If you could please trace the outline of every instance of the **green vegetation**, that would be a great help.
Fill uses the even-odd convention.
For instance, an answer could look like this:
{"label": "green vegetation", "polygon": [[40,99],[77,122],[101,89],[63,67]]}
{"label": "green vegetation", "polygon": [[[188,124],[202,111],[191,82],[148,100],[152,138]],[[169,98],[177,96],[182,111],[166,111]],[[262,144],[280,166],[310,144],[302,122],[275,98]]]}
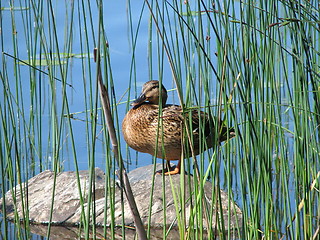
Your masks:
{"label": "green vegetation", "polygon": [[[143,156],[126,148],[122,138],[120,126],[125,110],[140,90],[139,85],[147,80],[158,79],[168,88],[173,88],[168,101],[182,105],[185,112],[197,108],[223,119],[227,125],[234,127],[238,136],[196,157],[190,156],[184,160],[186,170],[195,176],[193,185],[197,200],[193,204],[191,219],[187,219],[183,203],[177,204],[184,196],[176,194],[177,221],[181,239],[203,239],[204,234],[210,239],[232,239],[236,236],[240,239],[317,239],[320,235],[320,208],[319,201],[320,159],[319,129],[320,119],[319,18],[318,1],[202,1],[143,1],[138,9],[133,1],[128,1],[122,9],[128,17],[121,20],[127,24],[122,37],[129,41],[128,66],[122,62],[115,64],[116,50],[112,45],[110,29],[113,23],[107,13],[113,10],[108,2],[31,1],[19,2],[21,6],[13,6],[13,1],[4,6],[0,2],[0,43],[1,47],[0,90],[0,196],[45,169],[50,169],[58,173],[67,168],[77,172],[82,168],[89,169],[93,180],[94,167],[98,166],[106,171],[106,201],[112,202],[114,198],[114,172],[118,168],[104,121],[97,84],[97,67],[92,58],[94,46],[100,48],[102,76],[109,93],[112,114],[122,156],[126,160],[125,167],[131,169],[138,165],[149,164],[152,160],[140,161]],[[211,222],[215,214],[214,209],[207,209],[204,203],[203,182],[208,179],[212,182],[214,205],[221,204],[220,188],[227,192],[231,200],[235,201],[243,211],[243,220],[238,222],[238,230],[228,230],[230,223],[221,221],[216,228],[203,229],[203,208],[206,221]],[[0,209],[2,213],[0,239],[28,239],[32,236],[26,202],[23,229],[17,215],[13,225],[5,220],[5,208]],[[94,237],[95,226],[89,225],[89,216],[95,207],[91,205],[83,214],[80,230],[83,238],[88,239]],[[106,223],[105,233],[115,237],[115,223]],[[190,187],[190,178],[181,176],[183,189]],[[81,99],[81,109],[72,110],[73,101]],[[192,143],[187,124],[185,134],[187,143]],[[186,228],[186,220],[193,222],[198,228]],[[164,239],[171,229],[163,228]],[[97,148],[103,153],[103,162],[97,152]],[[91,204],[94,198],[91,193],[87,200]],[[119,79],[118,74],[123,77],[123,71],[127,71],[124,79]],[[51,227],[49,223],[47,234],[49,238]],[[83,134],[80,142],[80,128]]]}

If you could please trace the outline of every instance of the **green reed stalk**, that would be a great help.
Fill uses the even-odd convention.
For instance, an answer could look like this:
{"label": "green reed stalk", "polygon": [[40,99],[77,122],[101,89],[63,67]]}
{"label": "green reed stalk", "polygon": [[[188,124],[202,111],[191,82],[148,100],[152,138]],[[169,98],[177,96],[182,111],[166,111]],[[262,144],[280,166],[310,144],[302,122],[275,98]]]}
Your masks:
{"label": "green reed stalk", "polygon": [[[136,67],[137,56],[141,56],[136,47],[140,40],[140,33],[145,13],[150,16],[148,52],[149,79],[158,79],[166,84],[172,81],[184,113],[188,114],[191,109],[203,110],[219,117],[236,130],[236,137],[198,156],[188,156],[185,160],[185,169],[195,176],[192,184],[190,176],[181,176],[181,195],[172,187],[181,239],[202,239],[206,237],[224,239],[316,239],[319,235],[319,155],[320,151],[319,138],[320,107],[319,102],[319,48],[318,9],[314,2],[262,1],[225,1],[214,2],[206,1],[191,2],[145,1],[137,18],[133,11],[130,1],[128,5],[129,38],[133,49],[128,92],[141,76]],[[78,174],[77,149],[74,137],[72,119],[63,116],[70,116],[70,59],[61,56],[72,54],[73,39],[80,39],[80,51],[88,54],[81,61],[85,108],[86,143],[90,181],[87,210],[85,210],[83,196],[78,175],[78,188],[83,212],[81,225],[87,240],[96,228],[90,226],[90,219],[94,219],[94,167],[96,163],[98,96],[90,54],[92,47],[104,33],[98,32],[93,13],[96,6],[87,1],[80,1],[66,9],[66,22],[63,43],[59,34],[54,12],[54,2],[26,2],[27,10],[6,12],[1,10],[1,29],[5,28],[4,24],[10,23],[13,30],[19,29],[17,18],[22,17],[23,30],[11,35],[12,52],[8,52],[2,31],[1,35],[1,89],[3,93],[0,104],[1,132],[0,144],[2,197],[9,188],[14,194],[14,187],[47,168],[54,169],[56,175],[63,167],[63,159],[69,157],[67,153],[70,146],[75,169]],[[217,210],[221,202],[220,187],[227,193],[229,197],[228,207],[236,201],[243,211],[243,220],[236,223],[238,229],[230,231],[231,213],[213,229],[210,224],[223,211]],[[106,205],[111,204],[110,210],[105,213],[105,224],[108,214],[114,221],[113,208],[115,186],[113,173],[115,168],[111,151],[106,148]],[[26,230],[22,230],[17,214],[15,216],[17,239],[30,238],[27,197],[23,196]],[[110,89],[114,88],[109,53],[104,50],[104,69]],[[212,204],[210,209],[205,201],[204,182],[209,178],[212,183]],[[192,138],[190,132],[190,123],[186,123],[185,141],[192,150]],[[117,134],[120,130],[117,109],[112,109]],[[185,199],[184,189],[194,192],[195,200]],[[184,209],[189,200],[191,204],[191,213],[188,220]],[[47,64],[45,68],[37,65],[40,53]],[[9,239],[9,225],[6,221],[3,226],[6,230],[2,237]],[[167,238],[172,228],[163,227],[163,238]],[[105,130],[102,143],[109,146],[109,138]],[[115,224],[111,221],[111,236],[115,238]],[[73,28],[75,21],[82,30],[77,33]],[[99,25],[103,22],[103,12],[99,11]],[[24,34],[25,42],[18,40],[19,33]],[[111,106],[116,105],[116,97],[111,96]],[[41,114],[48,109],[49,121]],[[130,159],[134,155],[128,151],[126,158]],[[26,45],[27,55],[20,50]],[[29,63],[30,67],[21,65],[22,61]],[[168,223],[164,211],[164,225]],[[202,228],[205,224],[209,224],[208,230]],[[151,216],[152,197],[150,197],[150,211]],[[51,234],[49,224],[47,238]],[[138,24],[134,26],[135,19],[139,19]],[[25,91],[31,92],[28,96],[24,95]],[[10,20],[4,21],[5,14]],[[99,2],[97,8],[103,9]],[[152,231],[149,225],[148,234]],[[205,148],[204,140],[201,148]],[[4,218],[6,214],[2,206]]]}

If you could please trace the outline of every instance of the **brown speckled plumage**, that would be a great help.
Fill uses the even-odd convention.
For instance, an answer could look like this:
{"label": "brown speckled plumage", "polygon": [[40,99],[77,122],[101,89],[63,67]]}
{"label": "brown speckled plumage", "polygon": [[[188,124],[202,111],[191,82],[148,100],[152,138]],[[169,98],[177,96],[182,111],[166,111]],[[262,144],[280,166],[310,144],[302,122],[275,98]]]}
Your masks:
{"label": "brown speckled plumage", "polygon": [[[184,116],[187,122],[192,119],[191,129],[193,141],[193,148],[195,155],[199,154],[199,142],[200,134],[202,134],[201,138],[206,140],[207,148],[211,148],[216,139],[213,135],[215,129],[214,125],[216,120],[211,118],[204,111],[193,110],[183,116],[181,106],[166,104],[167,96],[167,90],[161,85],[162,99],[162,114],[159,118],[159,103],[160,87],[158,81],[152,80],[144,84],[141,94],[133,104],[133,108],[129,110],[124,119],[122,125],[122,129],[125,140],[130,147],[140,152],[148,153],[152,155],[156,153],[157,157],[165,159],[169,162],[171,160],[179,160],[177,167],[174,171],[168,172],[165,174],[175,174],[180,172],[180,162],[182,151],[182,134],[184,127]],[[234,130],[223,126],[220,131],[219,138],[219,142],[226,140],[228,131],[230,139],[234,134]],[[202,132],[198,126],[202,126]]]}

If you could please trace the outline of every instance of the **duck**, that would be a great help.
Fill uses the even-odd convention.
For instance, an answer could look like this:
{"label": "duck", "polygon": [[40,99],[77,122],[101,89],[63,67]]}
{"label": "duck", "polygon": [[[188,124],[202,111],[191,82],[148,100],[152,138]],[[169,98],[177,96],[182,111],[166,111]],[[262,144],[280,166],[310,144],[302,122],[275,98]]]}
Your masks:
{"label": "duck", "polygon": [[[235,136],[235,132],[234,128],[229,128],[221,123],[217,118],[210,117],[208,113],[195,109],[183,112],[182,107],[178,105],[171,104],[167,104],[168,97],[166,88],[157,80],[152,80],[147,82],[143,85],[141,94],[132,104],[132,108],[126,114],[122,123],[122,132],[127,145],[138,152],[147,153],[158,158],[166,160],[167,164],[164,170],[157,171],[156,173],[162,173],[166,175],[174,175],[180,173],[182,156],[187,156],[184,149],[188,149],[187,145],[189,141],[185,139],[186,133],[184,124],[190,122],[191,127],[190,132],[191,134],[193,155],[197,155],[214,146]],[[179,162],[176,166],[171,166],[169,162],[175,160]],[[215,124],[219,124],[220,130],[215,129]],[[200,138],[206,142],[206,144],[200,143]],[[216,132],[218,132],[218,136],[216,138]]]}

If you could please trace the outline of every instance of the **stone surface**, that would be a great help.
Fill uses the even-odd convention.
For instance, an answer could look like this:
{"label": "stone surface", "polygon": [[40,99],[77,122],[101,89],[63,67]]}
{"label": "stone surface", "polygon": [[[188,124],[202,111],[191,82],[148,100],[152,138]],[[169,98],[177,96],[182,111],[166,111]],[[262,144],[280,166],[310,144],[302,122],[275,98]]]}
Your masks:
{"label": "stone surface", "polygon": [[[214,228],[216,225],[216,219],[223,217],[225,226],[231,226],[230,228],[235,228],[237,222],[241,225],[242,213],[238,206],[230,200],[225,192],[212,193],[212,185],[209,181],[204,184],[203,193],[205,193],[205,198],[200,198],[198,189],[198,193],[194,194],[194,182],[199,187],[198,181],[191,176],[185,175],[177,175],[164,177],[158,174],[154,175],[154,165],[144,167],[133,170],[129,174],[129,179],[143,223],[147,225],[149,217],[149,208],[152,189],[152,180],[154,180],[154,185],[152,197],[151,218],[151,226],[155,228],[162,228],[164,225],[178,227],[177,216],[186,216],[186,219],[190,219],[196,213],[194,209],[196,204],[206,204],[216,215],[209,224],[204,217],[203,223],[206,228],[210,223]],[[29,219],[35,223],[47,223],[49,220],[52,198],[54,178],[54,173],[50,171],[44,171],[27,182],[17,186],[14,190],[16,195],[16,203],[15,205],[10,190],[6,195],[6,209],[8,218],[14,218],[14,209],[16,209],[19,216],[22,218],[24,209],[28,206],[29,212]],[[80,197],[76,174],[73,172],[64,172],[56,175],[56,180],[52,221],[58,225],[77,225],[80,221],[82,212],[87,213],[87,199],[89,187],[89,175],[88,171],[81,171],[79,176],[82,195],[85,203],[83,209],[80,204]],[[107,214],[107,225],[111,223],[110,204],[110,196],[106,200],[104,196],[105,190],[105,177],[103,171],[97,168],[95,171],[94,187],[95,185],[95,224],[103,226],[104,224],[105,210]],[[114,218],[116,225],[122,225],[122,216],[126,226],[133,226],[133,220],[126,199],[122,203],[121,193],[121,189],[116,186],[113,208],[114,206]],[[221,205],[217,199],[212,205],[212,197],[217,198],[220,193],[222,210],[220,210],[214,207]],[[185,181],[183,198],[179,197],[183,188],[180,182]],[[163,207],[165,207],[166,213],[166,222],[164,223]],[[231,211],[230,225],[228,223],[228,211]],[[161,169],[161,165],[157,165],[156,169]],[[125,208],[122,212],[122,204]],[[24,194],[22,198],[21,189]],[[28,191],[28,198],[25,197]],[[25,204],[23,209],[22,203]],[[187,184],[190,180],[191,184]]]}
{"label": "stone surface", "polygon": [[[14,208],[21,219],[24,215],[23,212],[28,206],[29,214],[29,218],[32,222],[39,223],[47,223],[50,219],[50,211],[52,203],[52,199],[54,183],[55,182],[55,193],[54,195],[52,221],[57,223],[68,222],[68,219],[73,216],[80,206],[80,197],[77,178],[75,172],[68,172],[58,173],[54,182],[54,172],[47,170],[32,178],[27,182],[17,186],[13,189],[16,200],[16,204],[14,200],[13,195],[10,190],[5,194],[6,200],[6,207],[7,217],[13,219],[14,217]],[[95,172],[95,198],[98,199],[104,198],[104,184],[105,184],[103,171],[96,167]],[[80,171],[79,174],[82,195],[85,202],[88,195],[89,183],[89,171]],[[1,199],[0,204],[3,202]]]}

